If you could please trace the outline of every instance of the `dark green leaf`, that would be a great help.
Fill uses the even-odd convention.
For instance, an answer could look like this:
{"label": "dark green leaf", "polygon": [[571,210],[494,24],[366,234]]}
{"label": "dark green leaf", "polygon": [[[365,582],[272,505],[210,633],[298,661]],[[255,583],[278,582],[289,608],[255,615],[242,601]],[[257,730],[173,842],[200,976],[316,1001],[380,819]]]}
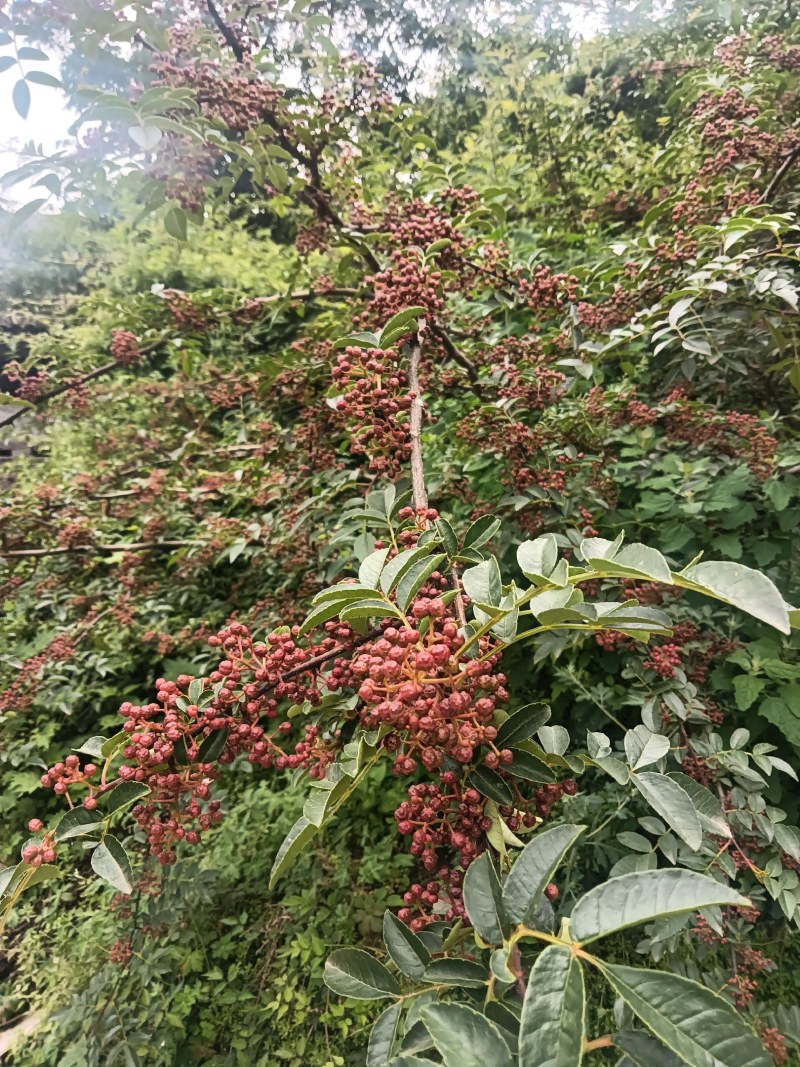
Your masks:
{"label": "dark green leaf", "polygon": [[688,794],[677,782],[667,776],[653,772],[641,772],[632,776],[633,782],[651,806],[693,851],[699,849],[703,836],[699,818]]}
{"label": "dark green leaf", "polygon": [[391,958],[401,972],[411,978],[420,979],[431,959],[430,953],[418,936],[394,915],[391,911],[387,910],[384,915],[383,926],[383,938]]}
{"label": "dark green leaf", "polygon": [[131,804],[150,794],[150,788],[143,783],[127,781],[119,784],[108,794],[106,806],[106,810],[109,814]]}
{"label": "dark green leaf", "polygon": [[500,944],[508,932],[509,926],[503,910],[501,885],[492,858],[488,852],[483,852],[469,866],[464,877],[463,888],[463,899],[467,914],[472,925],[483,940],[490,944]]}
{"label": "dark green leaf", "polygon": [[422,1019],[446,1067],[513,1067],[511,1053],[498,1028],[478,1012],[461,1004],[447,1003],[439,1003],[425,1006],[421,1012]]}
{"label": "dark green leaf", "polygon": [[398,995],[401,990],[396,980],[386,967],[371,955],[360,949],[343,949],[333,952],[326,961],[324,972],[324,982],[335,994],[356,999],[372,1000]]}
{"label": "dark green leaf", "polygon": [[601,963],[600,969],[617,993],[651,1032],[687,1064],[693,1067],[772,1067],[772,1061],[758,1038],[729,1002],[698,983],[674,974],[639,968]]}
{"label": "dark green leaf", "polygon": [[486,985],[488,981],[488,975],[486,969],[481,964],[465,959],[451,957],[433,960],[427,968],[422,981],[434,984],[445,984],[468,988],[480,988]]}
{"label": "dark green leaf", "polygon": [[498,749],[511,747],[531,737],[547,722],[551,715],[551,709],[546,703],[536,702],[524,706],[515,712],[500,726],[495,743]]}
{"label": "dark green leaf", "polygon": [[503,905],[510,920],[516,923],[527,923],[538,905],[540,898],[566,853],[587,827],[581,825],[564,824],[545,831],[537,831],[532,841],[519,853],[503,888]]}
{"label": "dark green leaf", "polygon": [[750,902],[730,887],[703,874],[683,869],[669,869],[638,872],[614,878],[593,888],[578,901],[570,915],[570,935],[576,941],[585,943],[637,924],[673,915],[693,912],[713,905],[739,907],[749,906]]}
{"label": "dark green leaf", "polygon": [[582,1058],[586,1024],[586,1009],[584,979],[581,964],[568,947],[549,945],[541,953],[530,973],[522,1010],[519,1035],[519,1057],[521,1067],[579,1067]]}
{"label": "dark green leaf", "polygon": [[481,765],[473,771],[468,782],[483,795],[501,805],[510,805],[513,801],[513,795],[509,786],[498,772]]}
{"label": "dark green leaf", "polygon": [[398,1002],[385,1008],[374,1023],[370,1033],[366,1062],[366,1067],[384,1067],[391,1056],[397,1035],[400,1018],[402,1011],[402,1003]]}

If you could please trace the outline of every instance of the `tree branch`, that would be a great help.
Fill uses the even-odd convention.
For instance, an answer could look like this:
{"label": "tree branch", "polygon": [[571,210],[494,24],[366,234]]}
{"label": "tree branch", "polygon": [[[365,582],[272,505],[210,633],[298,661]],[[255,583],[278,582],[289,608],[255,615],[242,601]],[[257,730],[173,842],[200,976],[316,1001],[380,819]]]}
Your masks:
{"label": "tree branch", "polygon": [[168,540],[155,542],[140,542],[106,545],[62,546],[50,548],[9,550],[0,549],[0,558],[33,558],[57,555],[79,553],[108,555],[123,551],[128,552],[170,549],[187,546],[204,544],[204,542],[189,540]]}
{"label": "tree branch", "polygon": [[[418,333],[417,341],[411,346],[409,366],[409,391],[413,398],[410,411],[411,466],[412,486],[412,503],[415,509],[428,507],[428,499],[425,483],[421,436],[422,417],[424,408],[419,379],[419,367],[422,351]],[[420,332],[424,327],[424,320],[420,320]]]}
{"label": "tree branch", "polygon": [[431,328],[434,335],[441,341],[446,353],[452,360],[466,370],[472,390],[480,400],[483,396],[483,391],[479,379],[477,367],[454,343],[442,325],[437,322],[433,322]]}
{"label": "tree branch", "polygon": [[759,199],[759,203],[764,203],[769,201],[772,197],[788,172],[797,160],[800,159],[800,146],[798,146],[787,155]]}
{"label": "tree branch", "polygon": [[226,43],[232,50],[237,60],[240,64],[244,62],[245,55],[244,50],[238,38],[232,29],[227,24],[222,17],[213,0],[207,0],[207,8],[213,20]]}

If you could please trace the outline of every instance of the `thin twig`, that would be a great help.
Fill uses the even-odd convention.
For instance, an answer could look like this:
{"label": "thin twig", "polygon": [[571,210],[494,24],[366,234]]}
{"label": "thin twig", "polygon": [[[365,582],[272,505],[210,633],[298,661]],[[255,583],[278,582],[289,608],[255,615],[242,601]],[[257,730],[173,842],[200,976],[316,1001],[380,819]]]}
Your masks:
{"label": "thin twig", "polygon": [[764,203],[769,201],[783,180],[789,170],[800,157],[800,145],[791,151],[786,157],[774,175],[763,193],[759,199],[758,203]]}
{"label": "thin twig", "polygon": [[454,343],[445,329],[440,323],[434,322],[431,327],[433,333],[441,342],[447,355],[455,362],[466,370],[472,390],[478,398],[482,399],[483,392],[479,380],[477,367]]}
{"label": "thin twig", "polygon": [[98,554],[112,554],[118,552],[128,552],[169,549],[194,545],[200,545],[205,542],[190,540],[167,540],[165,541],[143,542],[103,545],[63,546],[48,548],[8,550],[0,550],[0,557],[7,558],[34,558],[55,555],[79,553]]}
{"label": "thin twig", "polygon": [[[412,503],[415,509],[428,509],[428,499],[425,483],[421,436],[422,419],[424,407],[422,399],[419,378],[419,367],[422,349],[418,333],[416,342],[411,346],[409,366],[409,392],[413,398],[410,411],[411,468],[412,482]],[[424,326],[424,320],[420,319],[420,334]]]}

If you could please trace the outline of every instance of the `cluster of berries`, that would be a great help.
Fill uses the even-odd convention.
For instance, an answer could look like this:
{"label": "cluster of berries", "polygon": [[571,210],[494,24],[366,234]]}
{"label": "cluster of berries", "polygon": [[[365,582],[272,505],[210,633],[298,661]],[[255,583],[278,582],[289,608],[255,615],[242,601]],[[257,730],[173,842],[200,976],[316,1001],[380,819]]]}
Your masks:
{"label": "cluster of berries", "polygon": [[363,349],[349,345],[340,355],[332,371],[334,382],[344,391],[336,400],[336,413],[350,428],[350,451],[355,455],[368,455],[370,471],[397,476],[410,455],[410,438],[407,417],[414,398],[408,391],[406,371],[402,368],[398,349]]}

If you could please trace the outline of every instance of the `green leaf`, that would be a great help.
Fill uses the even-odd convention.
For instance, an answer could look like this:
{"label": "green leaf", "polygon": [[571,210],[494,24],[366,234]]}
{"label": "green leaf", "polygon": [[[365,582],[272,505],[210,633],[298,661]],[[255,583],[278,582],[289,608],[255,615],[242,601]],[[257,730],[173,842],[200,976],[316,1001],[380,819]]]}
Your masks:
{"label": "green leaf", "polygon": [[643,1031],[623,1031],[614,1036],[614,1045],[626,1054],[637,1067],[684,1067],[683,1061],[678,1059],[671,1050],[667,1049],[662,1043]]}
{"label": "green leaf", "polygon": [[422,559],[412,565],[403,575],[396,588],[396,601],[401,611],[406,611],[421,587],[426,582],[433,572],[437,570],[445,560],[445,554],[438,554],[426,559]]}
{"label": "green leaf", "polygon": [[412,321],[425,316],[429,313],[426,308],[422,306],[412,306],[397,313],[388,320],[384,326],[380,334],[381,340],[385,337],[398,332],[403,327],[407,327],[410,331]]}
{"label": "green leaf", "polygon": [[150,788],[143,783],[131,781],[125,781],[116,786],[108,795],[106,806],[106,812],[110,814],[137,801],[150,794]]}
{"label": "green leaf", "polygon": [[540,579],[547,579],[553,571],[558,561],[558,545],[554,534],[546,534],[534,540],[525,541],[519,545],[516,554],[519,567],[523,574],[531,580]]}
{"label": "green leaf", "polygon": [[423,981],[433,984],[444,984],[468,988],[480,988],[486,986],[488,977],[485,967],[475,961],[461,958],[448,957],[433,960],[425,971]]}
{"label": "green leaf", "polygon": [[489,541],[500,528],[500,520],[495,517],[490,515],[486,515],[473,522],[467,531],[464,537],[463,548],[477,548]]}
{"label": "green leaf", "polygon": [[717,797],[707,788],[682,772],[672,771],[667,775],[679,784],[689,796],[702,824],[710,833],[727,838],[732,835],[723,809]]}
{"label": "green leaf", "polygon": [[380,618],[402,618],[402,612],[394,605],[387,601],[376,599],[359,601],[354,603],[350,602],[341,608],[340,616],[341,622],[352,622],[359,619]]}
{"label": "green leaf", "polygon": [[730,887],[706,875],[683,869],[664,869],[625,874],[597,886],[584,895],[576,904],[570,916],[570,935],[576,941],[586,943],[628,927],[668,916],[692,912],[714,905],[740,907],[750,906],[750,902]]}
{"label": "green leaf", "polygon": [[31,96],[29,87],[24,78],[20,78],[15,84],[12,93],[12,101],[15,109],[18,114],[23,120],[27,119],[30,110]]}
{"label": "green leaf", "polygon": [[760,695],[767,683],[767,679],[748,674],[734,676],[733,683],[734,694],[737,706],[740,710],[745,711],[749,709]]}
{"label": "green leaf", "polygon": [[338,616],[341,610],[348,605],[352,605],[359,598],[347,598],[340,600],[327,600],[312,610],[306,617],[301,626],[299,636],[302,636],[333,618]]}
{"label": "green leaf", "polygon": [[674,974],[597,962],[599,968],[617,993],[651,1032],[686,1063],[694,1067],[772,1067],[772,1061],[758,1038],[729,1002],[694,981]]}
{"label": "green leaf", "polygon": [[188,228],[188,222],[186,213],[183,208],[172,204],[166,211],[164,217],[164,226],[168,235],[181,242],[185,242],[187,238]]}
{"label": "green leaf", "polygon": [[394,915],[391,911],[387,910],[384,914],[383,927],[383,938],[391,958],[401,972],[411,978],[421,979],[431,959],[430,953],[418,936]]}
{"label": "green leaf", "polygon": [[387,563],[380,575],[380,586],[385,595],[389,595],[396,585],[413,564],[429,555],[429,545],[404,550]]}
{"label": "green leaf", "polygon": [[663,735],[653,733],[645,726],[641,724],[631,730],[627,731],[624,740],[625,750],[629,765],[635,770],[656,762],[668,754],[670,747],[669,738]]}
{"label": "green leaf", "polygon": [[214,761],[222,754],[225,749],[229,733],[228,727],[213,731],[207,736],[203,740],[199,746],[196,759],[198,763],[210,763]]}
{"label": "green leaf", "polygon": [[497,872],[489,852],[483,852],[468,867],[464,877],[463,888],[463,901],[470,922],[482,939],[489,944],[501,944],[509,929],[509,925],[503,909],[502,892]]}
{"label": "green leaf", "polygon": [[349,751],[356,753],[345,766],[343,753],[328,769],[325,778],[316,785],[304,806],[303,814],[294,824],[281,845],[274,861],[270,874],[269,889],[273,887],[314,837],[349,799],[382,756],[383,749],[367,744],[363,736],[356,742],[351,742],[345,749],[345,755]]}
{"label": "green leaf", "polygon": [[632,778],[635,785],[651,806],[693,851],[697,851],[702,843],[703,834],[698,815],[687,792],[673,779],[661,774],[650,772],[635,773]]}
{"label": "green leaf", "polygon": [[688,567],[674,577],[677,584],[715,598],[738,608],[786,634],[790,633],[790,624],[786,606],[779,592],[771,580],[761,573],[737,563],[707,561]]}
{"label": "green leaf", "polygon": [[476,566],[466,569],[462,575],[462,583],[465,591],[472,600],[482,604],[493,606],[498,605],[502,595],[501,577],[498,564],[493,556]]}
{"label": "green leaf", "polygon": [[103,825],[102,816],[98,813],[92,812],[81,806],[68,810],[59,820],[55,828],[55,837],[58,842],[93,833]]}
{"label": "green leaf", "polygon": [[378,1017],[371,1030],[369,1039],[366,1062],[366,1067],[384,1067],[391,1056],[397,1036],[400,1018],[403,1006],[401,1001],[388,1006]]}
{"label": "green leaf", "polygon": [[665,558],[661,553],[642,544],[631,544],[623,548],[619,547],[617,541],[611,542],[601,538],[587,538],[580,545],[581,555],[590,565],[602,574],[640,578],[671,585],[674,579]]}
{"label": "green leaf", "polygon": [[513,795],[507,782],[495,771],[484,766],[478,766],[469,777],[469,783],[483,795],[503,806],[510,805],[513,801]]}
{"label": "green leaf", "polygon": [[22,46],[17,49],[17,54],[20,60],[46,61],[50,58],[48,54],[37,48],[30,46]]}
{"label": "green leaf", "polygon": [[446,1067],[513,1067],[511,1053],[498,1028],[478,1012],[464,1005],[452,1003],[436,1003],[423,1007],[420,1014],[423,1022]]}
{"label": "green leaf", "polygon": [[538,756],[526,749],[514,748],[513,753],[513,762],[503,768],[507,773],[517,778],[541,784],[551,783],[555,781],[555,775],[548,765]]}
{"label": "green leaf", "polygon": [[76,751],[90,755],[96,758],[101,758],[103,746],[108,739],[102,735],[95,735],[85,740]]}
{"label": "green leaf", "polygon": [[530,973],[522,1009],[519,1034],[519,1067],[579,1067],[582,1061],[586,1022],[586,1004],[584,978],[581,964],[566,946],[548,945],[539,956]]}
{"label": "green leaf", "polygon": [[359,949],[342,949],[333,952],[326,960],[323,977],[326,985],[336,994],[354,999],[371,1000],[395,996],[400,993],[400,988],[396,980],[386,967],[366,951]]}
{"label": "green leaf", "polygon": [[[128,133],[131,139],[139,147],[144,151],[152,151],[161,142],[163,135],[160,127],[152,126],[129,126]],[[169,226],[167,228],[170,233]]]}
{"label": "green leaf", "polygon": [[377,590],[380,576],[390,551],[388,547],[373,552],[366,557],[361,564],[359,569],[358,576],[359,583],[372,589]]}
{"label": "green leaf", "polygon": [[132,873],[129,859],[125,850],[119,841],[110,835],[106,835],[104,839],[92,850],[91,865],[97,875],[107,881],[115,888],[123,893],[128,894],[132,892]]}
{"label": "green leaf", "polygon": [[517,857],[503,888],[503,907],[510,920],[515,923],[527,923],[538,905],[545,888],[565,855],[586,827],[582,825],[564,824],[545,831],[537,831],[532,841],[527,844]]}
{"label": "green leaf", "polygon": [[63,88],[62,82],[56,77],[48,72],[35,70],[27,72],[25,78],[28,83],[42,85],[51,88],[55,88],[59,89]]}

